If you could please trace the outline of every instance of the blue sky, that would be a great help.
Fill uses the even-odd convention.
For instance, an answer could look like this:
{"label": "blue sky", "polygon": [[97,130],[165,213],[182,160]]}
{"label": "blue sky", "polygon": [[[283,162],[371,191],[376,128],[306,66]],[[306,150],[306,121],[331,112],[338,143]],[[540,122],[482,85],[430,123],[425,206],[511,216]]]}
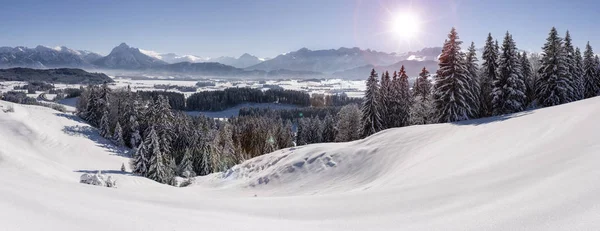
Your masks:
{"label": "blue sky", "polygon": [[[401,52],[434,46],[441,46],[450,28],[456,26],[460,37],[466,42],[474,41],[479,48],[490,31],[499,41],[507,30],[511,32],[520,49],[536,51],[542,46],[550,28],[555,25],[562,35],[566,29],[570,30],[576,45],[582,47],[588,40],[600,50],[600,28],[593,22],[600,22],[596,15],[600,8],[600,1],[594,0],[427,0],[366,0],[282,0],[160,1],[24,1],[2,1],[0,8],[0,45],[33,47],[39,44],[50,46],[64,45],[71,48],[84,49],[106,54],[121,42],[125,42],[132,46],[153,51],[214,57],[223,55],[238,56],[245,52],[262,57],[271,57],[304,47],[311,49],[327,49],[343,47],[358,47],[390,52]],[[390,31],[390,22],[396,13],[404,11],[416,12],[424,22],[421,29],[423,33],[409,42],[399,39]]]}

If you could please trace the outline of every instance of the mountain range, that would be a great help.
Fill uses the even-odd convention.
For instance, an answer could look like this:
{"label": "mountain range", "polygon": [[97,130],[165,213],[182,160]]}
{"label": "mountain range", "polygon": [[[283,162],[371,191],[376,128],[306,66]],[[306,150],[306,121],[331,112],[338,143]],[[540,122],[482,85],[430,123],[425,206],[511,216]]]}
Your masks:
{"label": "mountain range", "polygon": [[20,47],[0,47],[0,68],[25,67],[42,69],[66,67],[71,68],[79,68],[97,71],[101,70],[138,72],[146,74],[157,73],[167,74],[171,73],[201,76],[217,76],[258,77],[275,76],[298,77],[322,77],[333,76],[337,78],[356,79],[364,79],[373,67],[379,72],[399,70],[403,64],[410,76],[416,76],[424,66],[434,73],[437,68],[437,59],[441,51],[441,47],[425,48],[418,51],[403,53],[387,53],[368,49],[364,50],[356,47],[324,50],[312,50],[305,48],[280,55],[272,59],[262,59],[247,53],[237,58],[231,57],[205,58],[193,55],[178,55],[174,53],[162,53],[131,47],[125,43],[121,43],[105,56],[90,51],[76,50],[62,46],[53,48],[42,46],[38,46],[34,48]]}

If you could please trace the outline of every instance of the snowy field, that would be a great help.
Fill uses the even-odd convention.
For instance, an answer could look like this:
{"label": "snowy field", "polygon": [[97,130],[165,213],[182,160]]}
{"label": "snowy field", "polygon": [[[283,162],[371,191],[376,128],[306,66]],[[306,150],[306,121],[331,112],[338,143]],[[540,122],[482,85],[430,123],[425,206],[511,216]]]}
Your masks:
{"label": "snowy field", "polygon": [[[482,119],[460,123],[417,126],[385,130],[366,139],[347,143],[309,145],[281,150],[249,160],[225,172],[196,178],[194,184],[183,189],[167,186],[119,171],[121,164],[128,162],[127,150],[116,148],[98,135],[97,131],[73,116],[39,106],[15,105],[12,113],[0,112],[0,217],[2,230],[600,230],[600,167],[599,137],[600,97],[563,105],[489,119]],[[80,175],[99,170],[117,180],[117,188],[100,187],[78,183]],[[0,109],[6,109],[11,104],[0,100]]]}

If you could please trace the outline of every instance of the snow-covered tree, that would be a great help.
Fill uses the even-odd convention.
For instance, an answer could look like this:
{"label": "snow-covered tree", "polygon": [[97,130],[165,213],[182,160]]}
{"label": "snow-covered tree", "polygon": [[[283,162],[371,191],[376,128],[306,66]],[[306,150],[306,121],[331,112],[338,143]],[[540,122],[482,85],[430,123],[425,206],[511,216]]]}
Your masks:
{"label": "snow-covered tree", "polygon": [[433,101],[431,95],[424,96],[418,95],[414,97],[414,101],[410,109],[410,116],[409,121],[410,125],[414,125],[427,124],[432,123],[433,116],[435,112],[433,105]]}
{"label": "snow-covered tree", "polygon": [[334,142],[336,134],[335,133],[335,123],[334,119],[332,115],[328,113],[324,118],[324,119],[322,123],[322,142]]}
{"label": "snow-covered tree", "polygon": [[466,67],[469,74],[469,90],[473,96],[472,101],[473,102],[469,102],[469,105],[472,105],[472,109],[470,111],[469,118],[475,118],[479,117],[480,113],[480,103],[481,105],[480,94],[481,90],[480,86],[480,82],[478,62],[475,45],[473,41],[470,46],[466,55]]}
{"label": "snow-covered tree", "polygon": [[537,81],[533,72],[533,70],[531,64],[527,55],[524,51],[520,59],[521,71],[521,75],[522,73],[524,83],[526,88],[525,92],[526,98],[525,105],[523,106],[527,107],[530,104],[535,100],[535,93],[536,83]]}
{"label": "snow-covered tree", "polygon": [[220,162],[220,166],[216,166],[219,170],[217,171],[223,171],[233,166],[236,162],[234,150],[234,143],[232,137],[232,127],[230,123],[225,123],[219,128],[218,135],[218,147],[221,160]]}
{"label": "snow-covered tree", "polygon": [[310,118],[302,118],[298,119],[296,138],[296,143],[298,146],[303,145],[309,144],[308,136],[309,137],[308,133],[310,132],[309,125],[310,127],[310,121],[309,123]]}
{"label": "snow-covered tree", "polygon": [[563,51],[565,58],[565,62],[567,66],[567,73],[566,78],[568,82],[569,86],[568,91],[568,102],[579,100],[578,86],[577,82],[579,78],[578,73],[575,54],[575,49],[572,43],[572,40],[569,31],[567,30],[565,35],[563,47]]}
{"label": "snow-covered tree", "polygon": [[390,127],[402,127],[408,125],[410,107],[412,99],[408,78],[409,78],[407,74],[404,66],[402,65],[400,70],[398,73],[398,77],[394,79],[392,83],[393,87],[392,92],[392,97],[389,108],[387,112],[391,120],[390,123]]}
{"label": "snow-covered tree", "polygon": [[183,157],[179,164],[178,169],[178,174],[182,176],[187,178],[192,177],[194,177],[196,174],[193,169],[192,154],[192,153],[191,149],[186,149],[184,153]]}
{"label": "snow-covered tree", "polygon": [[136,117],[134,116],[136,115],[131,115],[130,118],[129,122],[130,132],[130,145],[133,149],[134,148],[138,147],[142,140],[142,137],[141,137],[139,125]]}
{"label": "snow-covered tree", "polygon": [[595,57],[593,50],[589,42],[586,44],[586,48],[584,52],[583,64],[585,92],[585,98],[588,98],[597,96],[600,89],[600,82],[598,78],[597,67],[595,63],[594,57]]}
{"label": "snow-covered tree", "polygon": [[111,134],[110,131],[109,118],[108,111],[104,111],[103,115],[101,118],[99,126],[100,134],[101,136],[106,138],[110,138]]}
{"label": "snow-covered tree", "polygon": [[557,105],[569,102],[571,101],[570,92],[572,92],[569,74],[569,69],[564,50],[562,46],[563,41],[559,36],[557,30],[553,27],[550,32],[547,41],[542,49],[543,51],[540,69],[538,71],[540,75],[539,84],[537,91],[537,100],[539,105],[545,107]]}
{"label": "snow-covered tree", "polygon": [[392,126],[392,118],[390,115],[390,113],[393,101],[393,91],[394,89],[392,80],[390,77],[389,72],[385,71],[387,72],[381,74],[381,86],[379,92],[379,97],[380,113],[383,129],[388,128]]}
{"label": "snow-covered tree", "polygon": [[120,124],[117,120],[113,134],[112,140],[119,146],[124,146],[125,144],[124,140],[123,139],[123,132]]}
{"label": "snow-covered tree", "polygon": [[360,108],[355,104],[349,104],[341,108],[337,115],[337,119],[336,128],[337,132],[335,140],[337,142],[344,142],[356,140],[360,138],[361,134],[361,127],[362,129],[361,120],[362,116]]}
{"label": "snow-covered tree", "polygon": [[470,90],[469,82],[470,77],[465,62],[465,54],[461,52],[460,44],[463,42],[459,38],[455,28],[452,28],[445,43],[439,59],[439,68],[437,72],[436,80],[434,86],[434,97],[433,101],[436,112],[436,121],[441,123],[458,121],[470,119],[469,115],[472,114],[473,106],[468,103],[473,101],[474,97]]}
{"label": "snow-covered tree", "polygon": [[424,67],[420,73],[419,76],[415,81],[413,87],[413,97],[415,97],[419,96],[422,98],[426,98],[430,95],[431,91],[432,85],[430,81],[430,74],[428,70]]}
{"label": "snow-covered tree", "polygon": [[280,119],[279,124],[282,124],[282,126],[278,126],[277,129],[276,135],[278,148],[284,148],[291,147],[294,145],[293,140],[294,135],[293,132],[293,126],[290,120],[286,120],[284,124]]}
{"label": "snow-covered tree", "polygon": [[363,127],[362,132],[362,136],[366,137],[375,133],[382,130],[382,123],[380,114],[379,95],[379,91],[378,76],[374,69],[372,69],[370,76],[367,81],[367,88],[365,94],[362,110],[362,121]]}
{"label": "snow-covered tree", "polygon": [[575,94],[575,98],[576,100],[580,100],[585,98],[585,80],[583,68],[583,61],[581,52],[578,46],[575,50],[575,56],[574,54],[575,62],[573,73],[574,76],[573,81],[573,85]]}
{"label": "snow-covered tree", "polygon": [[154,128],[151,127],[149,132],[147,136],[148,143],[146,146],[148,153],[150,157],[149,166],[147,177],[158,182],[166,184],[170,184],[174,176],[173,169],[171,165],[171,157],[161,151],[159,138]]}
{"label": "snow-covered tree", "polygon": [[479,97],[481,102],[480,104],[480,115],[484,117],[492,115],[492,99],[493,81],[497,78],[498,58],[498,54],[497,41],[495,45],[493,38],[492,38],[491,33],[489,33],[484,46],[484,50],[482,56],[483,61],[481,70],[482,74],[480,80],[480,92]]}
{"label": "snow-covered tree", "polygon": [[518,53],[515,43],[508,31],[505,36],[500,57],[498,64],[497,78],[493,84],[493,97],[492,102],[494,115],[499,115],[512,113],[522,111],[525,107],[525,102],[526,98],[525,94],[526,88],[522,75],[520,61],[517,55]]}
{"label": "snow-covered tree", "polygon": [[131,160],[131,168],[133,173],[143,176],[147,176],[148,170],[150,165],[149,160],[150,162],[150,155],[149,150],[148,148],[151,143],[150,137],[148,136],[147,136],[143,143],[142,143],[136,148]]}
{"label": "snow-covered tree", "polygon": [[122,163],[121,170],[121,172],[126,172],[126,168],[124,163]]}

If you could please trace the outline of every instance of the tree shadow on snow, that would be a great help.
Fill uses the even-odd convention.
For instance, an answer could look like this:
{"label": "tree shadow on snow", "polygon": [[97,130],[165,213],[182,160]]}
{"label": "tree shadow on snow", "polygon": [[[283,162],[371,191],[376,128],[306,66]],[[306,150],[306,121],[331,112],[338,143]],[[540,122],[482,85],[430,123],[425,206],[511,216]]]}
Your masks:
{"label": "tree shadow on snow", "polygon": [[71,136],[81,136],[89,139],[95,142],[97,146],[98,146],[107,150],[112,154],[110,155],[116,155],[124,157],[130,157],[129,149],[116,146],[115,144],[99,135],[98,130],[90,126],[73,125],[75,126],[65,126],[62,131]]}
{"label": "tree shadow on snow", "polygon": [[451,124],[458,125],[470,125],[475,126],[492,123],[499,122],[511,119],[516,118],[527,115],[532,113],[532,109],[527,111],[520,112],[518,113],[508,114],[497,116],[482,118],[478,119],[455,122]]}
{"label": "tree shadow on snow", "polygon": [[65,113],[55,113],[56,116],[66,118],[70,120],[76,121],[77,122],[86,123],[85,121],[78,116],[73,114]]}
{"label": "tree shadow on snow", "polygon": [[86,170],[80,169],[82,170],[74,170],[74,172],[82,173],[95,174],[99,171],[101,171],[102,174],[117,174],[128,175],[132,175],[132,174],[128,172],[124,172],[119,170]]}

